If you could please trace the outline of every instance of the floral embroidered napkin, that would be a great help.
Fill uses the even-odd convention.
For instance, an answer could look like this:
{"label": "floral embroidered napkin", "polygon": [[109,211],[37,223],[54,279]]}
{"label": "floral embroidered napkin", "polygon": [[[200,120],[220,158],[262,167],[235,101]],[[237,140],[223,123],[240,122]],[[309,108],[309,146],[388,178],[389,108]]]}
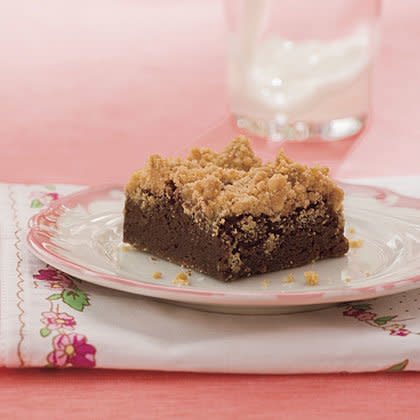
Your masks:
{"label": "floral embroidered napkin", "polygon": [[[51,201],[81,188],[74,186],[0,185],[0,364],[9,367],[57,367],[145,369],[219,372],[276,373],[337,372],[420,370],[420,290],[370,301],[345,304],[314,312],[273,316],[247,316],[214,314],[196,311],[94,286],[64,274],[34,258],[26,248],[25,239],[27,220]],[[387,186],[406,194],[420,196],[420,176],[366,181],[373,184]]]}

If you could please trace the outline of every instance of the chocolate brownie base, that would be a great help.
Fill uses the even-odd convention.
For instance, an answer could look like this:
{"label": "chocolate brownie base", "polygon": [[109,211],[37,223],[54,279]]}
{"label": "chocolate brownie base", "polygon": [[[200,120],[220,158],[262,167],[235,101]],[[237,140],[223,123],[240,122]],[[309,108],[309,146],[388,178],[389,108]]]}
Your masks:
{"label": "chocolate brownie base", "polygon": [[180,199],[174,190],[172,195],[156,196],[148,192],[150,199],[142,203],[132,201],[128,196],[125,207],[124,230],[124,241],[143,251],[147,251],[162,258],[199,271],[225,281],[262,273],[270,272],[303,265],[319,259],[342,256],[348,251],[348,242],[343,233],[343,222],[341,216],[332,210],[323,202],[312,203],[307,209],[298,209],[286,216],[275,220],[263,215],[257,216],[243,215],[226,218],[214,231],[202,227],[189,215],[184,212]]}

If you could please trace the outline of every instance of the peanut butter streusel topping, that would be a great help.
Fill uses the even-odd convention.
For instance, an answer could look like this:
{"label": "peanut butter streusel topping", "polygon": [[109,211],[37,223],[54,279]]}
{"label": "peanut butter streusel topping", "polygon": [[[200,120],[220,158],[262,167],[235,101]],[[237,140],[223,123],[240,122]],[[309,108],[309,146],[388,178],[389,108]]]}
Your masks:
{"label": "peanut butter streusel topping", "polygon": [[144,168],[134,173],[126,188],[126,193],[129,198],[138,202],[145,199],[145,192],[160,195],[166,194],[173,185],[182,199],[185,213],[207,219],[210,223],[222,221],[225,217],[247,214],[257,216],[264,214],[272,217],[285,216],[297,208],[306,208],[312,203],[323,200],[336,212],[342,208],[343,192],[329,177],[327,168],[319,167],[312,168],[293,162],[280,152],[275,161],[264,164],[254,154],[247,139],[241,136],[232,140],[223,152],[217,153],[205,148],[193,149],[187,159],[175,158],[165,159],[157,155],[151,156]]}

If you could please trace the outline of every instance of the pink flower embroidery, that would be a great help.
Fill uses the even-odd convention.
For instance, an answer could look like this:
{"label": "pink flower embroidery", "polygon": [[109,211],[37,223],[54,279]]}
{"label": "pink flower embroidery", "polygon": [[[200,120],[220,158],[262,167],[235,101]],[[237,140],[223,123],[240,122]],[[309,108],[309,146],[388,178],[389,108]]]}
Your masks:
{"label": "pink flower embroidery", "polygon": [[366,311],[364,311],[356,315],[357,319],[361,321],[366,321],[373,320],[377,316],[375,313]]}
{"label": "pink flower embroidery", "polygon": [[70,289],[74,287],[74,284],[70,277],[59,271],[51,267],[47,267],[49,268],[39,270],[37,274],[33,275],[34,279],[41,280],[43,281],[39,282],[34,282],[38,285],[41,284],[48,288],[55,289]]}
{"label": "pink flower embroidery", "polygon": [[408,329],[401,327],[393,329],[390,330],[390,335],[395,336],[406,336],[410,334],[410,332]]}
{"label": "pink flower embroidery", "polygon": [[87,340],[85,336],[74,333],[69,334],[60,334],[53,339],[54,350],[48,355],[47,359],[50,364],[56,367],[63,367],[68,366],[84,368],[89,368],[94,367],[96,363],[95,358],[96,350],[94,346],[87,344]]}
{"label": "pink flower embroidery", "polygon": [[350,307],[350,308],[343,312],[343,314],[344,316],[357,317],[361,314],[363,313],[363,311],[356,309]]}
{"label": "pink flower embroidery", "polygon": [[58,193],[54,192],[45,192],[35,191],[37,192],[32,192],[30,196],[32,198],[31,205],[32,208],[40,208],[44,206],[49,204],[49,203],[58,199],[59,197]]}
{"label": "pink flower embroidery", "polygon": [[74,329],[76,322],[73,316],[67,314],[67,313],[45,312],[42,315],[42,321],[45,325],[48,330],[67,329]]}
{"label": "pink flower embroidery", "polygon": [[54,192],[50,192],[48,193],[44,196],[45,198],[46,196],[47,200],[52,201],[58,200],[59,196],[58,193]]}

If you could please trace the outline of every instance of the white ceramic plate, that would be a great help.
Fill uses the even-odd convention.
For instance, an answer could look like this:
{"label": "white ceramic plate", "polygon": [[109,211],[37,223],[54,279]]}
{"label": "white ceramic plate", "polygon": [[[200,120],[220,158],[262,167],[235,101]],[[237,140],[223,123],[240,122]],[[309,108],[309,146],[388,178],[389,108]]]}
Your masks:
{"label": "white ceramic plate", "polygon": [[[183,270],[180,266],[159,259],[151,258],[149,254],[129,249],[121,244],[122,232],[122,212],[124,197],[121,186],[107,186],[88,189],[66,197],[53,203],[30,220],[27,239],[31,251],[43,261],[69,274],[97,285],[166,300],[211,311],[238,313],[261,313],[301,311],[336,302],[366,299],[395,293],[419,287],[420,275],[420,200],[408,198],[386,190],[362,186],[342,184],[346,194],[345,207],[348,239],[363,240],[363,245],[359,248],[350,250],[345,257],[321,261],[302,267],[252,277],[229,283],[224,283],[197,272],[192,272],[187,286],[173,285],[172,280]],[[317,286],[305,285],[304,271],[318,271],[320,281]],[[153,280],[153,272],[162,272],[162,280]],[[285,280],[290,272],[296,281],[290,283]]]}

